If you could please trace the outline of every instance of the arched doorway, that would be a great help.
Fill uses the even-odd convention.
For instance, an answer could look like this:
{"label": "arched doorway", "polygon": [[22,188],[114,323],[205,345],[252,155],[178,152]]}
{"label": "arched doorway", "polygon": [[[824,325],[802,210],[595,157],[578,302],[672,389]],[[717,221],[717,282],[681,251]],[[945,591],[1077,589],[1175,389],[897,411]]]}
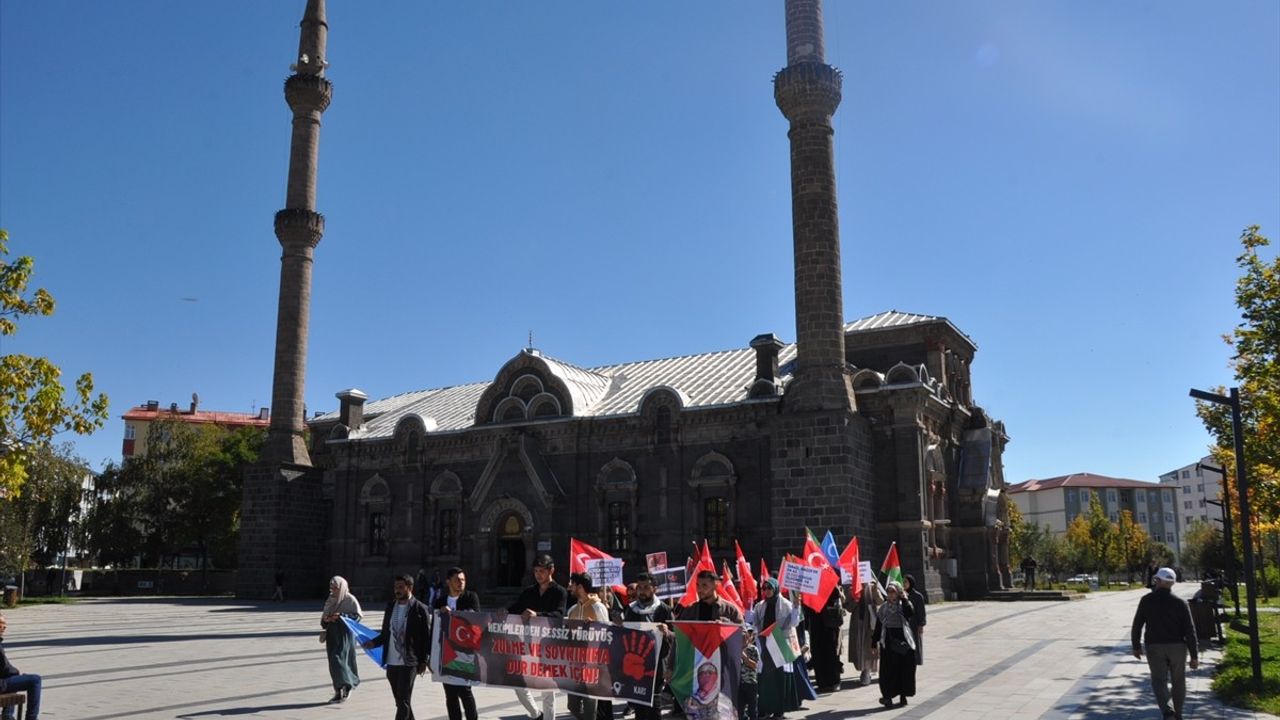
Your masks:
{"label": "arched doorway", "polygon": [[496,579],[497,586],[516,587],[524,585],[526,568],[526,552],[524,538],[524,524],[519,514],[513,512],[504,515],[494,527],[497,538]]}

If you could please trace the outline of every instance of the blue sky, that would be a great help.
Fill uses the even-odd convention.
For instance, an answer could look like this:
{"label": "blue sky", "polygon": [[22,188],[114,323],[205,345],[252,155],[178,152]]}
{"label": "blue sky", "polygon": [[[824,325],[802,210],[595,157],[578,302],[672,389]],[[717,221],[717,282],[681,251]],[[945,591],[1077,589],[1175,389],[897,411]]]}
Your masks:
{"label": "blue sky", "polygon": [[[844,100],[834,121],[847,318],[893,309],[945,316],[975,340],[974,396],[1013,436],[1004,461],[1010,482],[1080,471],[1147,480],[1199,457],[1208,442],[1186,390],[1231,382],[1221,337],[1239,320],[1232,299],[1239,232],[1250,223],[1280,242],[1280,5],[1270,1],[862,3],[827,1],[827,58],[845,73]],[[329,75],[336,93],[322,127],[318,206],[328,225],[316,255],[307,395],[311,410],[334,409],[334,392],[355,385],[374,397],[489,378],[528,341],[554,357],[586,366],[740,347],[761,331],[794,340],[787,127],[772,101],[771,76],[785,64],[782,2],[364,3],[330,0]],[[55,317],[27,321],[0,351],[48,354],[71,376],[88,370],[112,400],[112,422],[76,447],[94,465],[119,456],[125,410],[150,399],[185,404],[194,390],[208,409],[251,411],[269,402],[279,258],[271,217],[283,205],[290,116],[281,92],[296,46],[303,2],[4,2],[0,4],[0,219],[15,253],[37,257],[37,280],[60,301]]]}

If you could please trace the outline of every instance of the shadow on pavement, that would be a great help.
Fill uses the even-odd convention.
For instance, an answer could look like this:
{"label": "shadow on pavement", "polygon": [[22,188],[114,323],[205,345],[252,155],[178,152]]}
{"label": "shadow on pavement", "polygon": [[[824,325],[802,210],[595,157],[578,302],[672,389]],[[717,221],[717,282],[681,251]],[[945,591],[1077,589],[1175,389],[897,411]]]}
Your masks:
{"label": "shadow on pavement", "polygon": [[247,715],[313,708],[326,706],[330,704],[326,702],[315,702],[313,703],[296,703],[219,709],[175,716],[180,719]]}
{"label": "shadow on pavement", "polygon": [[169,642],[183,642],[205,640],[239,640],[257,638],[316,637],[316,632],[311,630],[287,631],[189,634],[159,635],[120,635],[86,636],[31,641],[8,644],[12,648],[69,647],[83,647],[97,645],[127,645]]}

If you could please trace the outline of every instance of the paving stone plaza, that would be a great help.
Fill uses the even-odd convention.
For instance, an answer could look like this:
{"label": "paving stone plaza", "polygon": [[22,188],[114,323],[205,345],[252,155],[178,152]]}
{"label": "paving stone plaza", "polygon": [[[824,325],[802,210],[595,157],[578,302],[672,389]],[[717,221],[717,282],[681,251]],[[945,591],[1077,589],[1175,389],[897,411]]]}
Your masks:
{"label": "paving stone plaza", "polygon": [[[327,705],[331,692],[323,646],[318,642],[320,601],[267,604],[217,599],[88,599],[69,605],[27,606],[5,612],[11,624],[5,641],[10,657],[21,670],[45,676],[44,717],[50,720],[107,720],[117,718],[233,718],[385,720],[395,715],[389,688],[380,670],[361,657],[362,684],[344,705]],[[957,602],[932,605],[925,640],[925,664],[918,677],[919,692],[906,707],[885,710],[878,705],[875,685],[863,688],[847,678],[842,691],[823,696],[787,717],[838,720],[867,716],[901,719],[1047,718],[1158,718],[1147,680],[1146,666],[1129,655],[1128,630],[1141,591],[1093,594],[1084,601],[1033,603]],[[1186,717],[1236,719],[1273,717],[1224,707],[1212,701],[1209,671],[1220,655],[1212,649],[1203,654],[1201,669],[1190,673]],[[476,693],[481,718],[520,720],[524,715],[510,690],[479,688]],[[413,699],[418,718],[444,718],[443,691],[429,677],[420,679]],[[381,608],[366,602],[367,624],[380,623]],[[569,718],[563,697],[556,704],[561,718]],[[1179,584],[1177,592],[1189,596],[1194,587]]]}

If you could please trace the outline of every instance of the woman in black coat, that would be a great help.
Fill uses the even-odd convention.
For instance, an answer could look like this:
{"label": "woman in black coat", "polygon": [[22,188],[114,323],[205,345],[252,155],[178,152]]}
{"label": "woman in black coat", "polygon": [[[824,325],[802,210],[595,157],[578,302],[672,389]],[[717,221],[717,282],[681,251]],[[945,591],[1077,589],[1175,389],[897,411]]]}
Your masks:
{"label": "woman in black coat", "polygon": [[923,665],[923,647],[922,642],[923,630],[926,623],[926,601],[924,595],[916,588],[916,584],[912,575],[904,575],[904,590],[906,594],[906,599],[910,602],[913,612],[911,623],[911,628],[915,638],[916,646],[915,653],[917,665]]}
{"label": "woman in black coat", "polygon": [[[446,592],[440,593],[431,604],[434,615],[445,622],[450,611],[480,611],[480,601],[476,592],[466,589],[466,574],[460,567],[452,567],[446,572]],[[447,712],[449,720],[463,720],[465,712],[465,720],[477,720],[478,716],[475,700],[470,686],[463,681],[450,677],[446,677],[441,680],[445,694]]]}
{"label": "woman in black coat", "polygon": [[880,703],[887,707],[892,706],[894,696],[900,697],[900,705],[907,705],[907,697],[914,696],[916,668],[914,635],[911,631],[911,621],[914,614],[911,603],[903,598],[904,594],[902,586],[895,581],[890,581],[886,588],[886,600],[877,611],[877,620],[872,639],[880,645],[879,685],[881,693]]}

